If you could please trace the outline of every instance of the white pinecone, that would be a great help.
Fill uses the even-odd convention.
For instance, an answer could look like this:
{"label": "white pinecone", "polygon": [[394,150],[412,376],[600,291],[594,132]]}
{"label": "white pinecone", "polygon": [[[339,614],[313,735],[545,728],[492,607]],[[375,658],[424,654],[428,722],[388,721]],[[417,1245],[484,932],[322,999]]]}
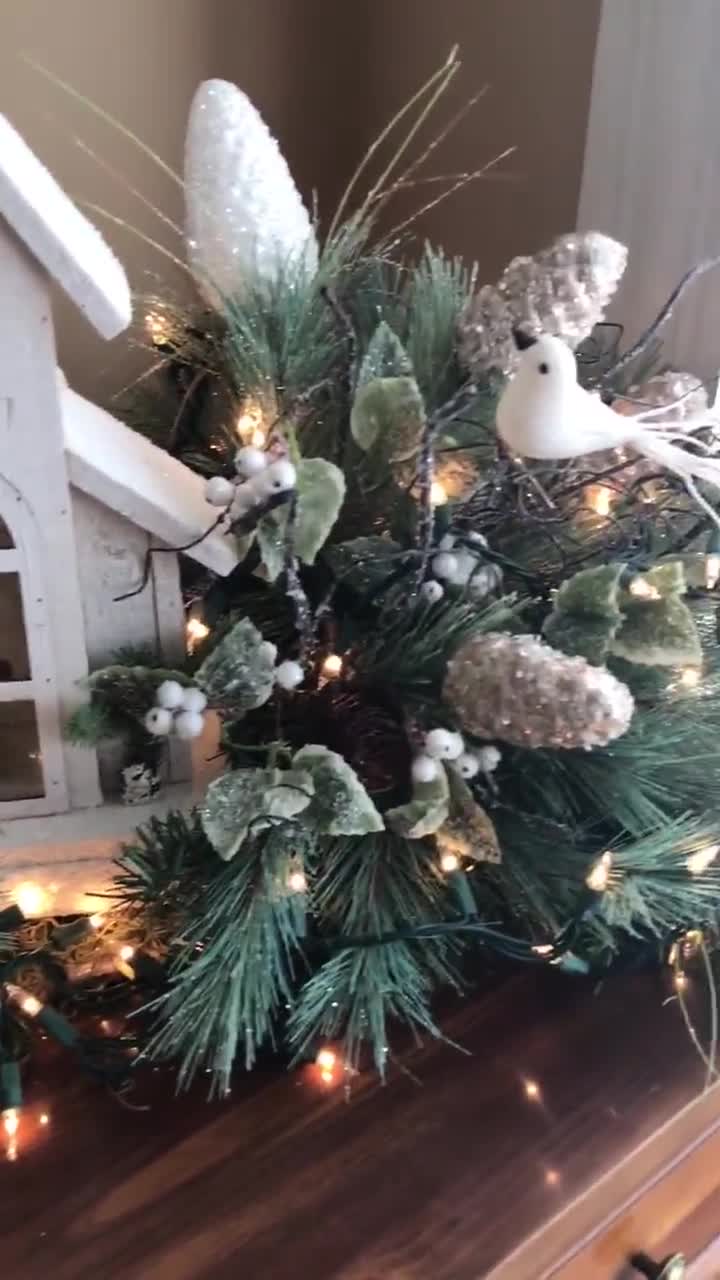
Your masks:
{"label": "white pinecone", "polygon": [[255,287],[274,284],[284,271],[303,262],[310,273],[317,267],[317,242],[311,222],[281,151],[254,105],[242,91],[227,81],[215,79],[203,82],[197,90],[190,111],[185,150],[186,237],[189,262],[201,292],[210,305],[222,311],[224,298],[242,299]]}
{"label": "white pinecone", "polygon": [[546,333],[563,338],[573,348],[586,338],[601,319],[625,269],[628,251],[622,244],[598,232],[563,235],[536,255],[517,257],[510,262],[497,285],[484,285],[468,303],[460,324],[460,354],[463,364],[476,375],[494,367],[507,375],[514,369],[518,355],[511,331],[518,327],[534,337]]}
{"label": "white pinecone", "polygon": [[488,634],[475,636],[462,644],[448,665],[443,698],[453,710],[461,728],[481,738],[500,740],[525,747],[586,748],[603,746],[624,733],[630,725],[635,703],[627,687],[604,668],[592,666],[583,658],[565,656],[531,635]]}
{"label": "white pinecone", "polygon": [[[674,408],[668,410],[667,419],[675,422],[706,413],[708,409],[708,396],[704,385],[698,377],[692,373],[668,370],[654,375],[628,389],[625,396],[613,401],[612,409],[622,414],[635,415],[644,407],[655,407],[674,404]],[[664,422],[665,414],[655,418],[655,422]]]}

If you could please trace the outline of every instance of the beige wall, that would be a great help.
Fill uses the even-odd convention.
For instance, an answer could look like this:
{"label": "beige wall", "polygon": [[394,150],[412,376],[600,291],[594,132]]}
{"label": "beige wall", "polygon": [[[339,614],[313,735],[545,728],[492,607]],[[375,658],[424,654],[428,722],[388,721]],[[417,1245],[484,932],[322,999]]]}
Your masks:
{"label": "beige wall", "polygon": [[[235,80],[250,94],[279,138],[298,181],[307,194],[317,187],[322,211],[332,210],[342,186],[373,135],[456,41],[466,64],[452,102],[456,105],[480,84],[489,84],[489,93],[439,156],[441,171],[473,168],[504,147],[516,143],[519,149],[509,167],[512,179],[475,184],[423,221],[418,229],[456,252],[479,258],[485,274],[493,277],[511,254],[534,248],[574,223],[588,104],[599,0],[0,0],[0,105],[72,195],[91,199],[174,249],[179,243],[129,192],[77,148],[73,137],[80,136],[167,214],[181,220],[181,192],[128,142],[22,62],[21,53],[29,54],[130,127],[175,168],[180,168],[187,109],[197,81],[215,74]],[[80,390],[104,400],[121,385],[130,367],[125,340],[104,346],[64,302],[56,311],[61,360],[71,381]],[[159,278],[175,288],[181,278],[168,262],[125,230],[108,224],[106,234],[128,268],[134,289],[151,291]]]}

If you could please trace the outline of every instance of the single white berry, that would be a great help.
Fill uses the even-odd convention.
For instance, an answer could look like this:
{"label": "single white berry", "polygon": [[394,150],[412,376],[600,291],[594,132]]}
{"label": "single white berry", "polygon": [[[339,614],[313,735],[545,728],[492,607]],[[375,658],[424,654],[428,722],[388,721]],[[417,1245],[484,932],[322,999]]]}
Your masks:
{"label": "single white berry", "polygon": [[440,728],[436,728],[428,732],[425,739],[425,752],[434,759],[438,760],[442,759],[455,760],[463,753],[464,743],[461,734]]}
{"label": "single white berry", "polygon": [[262,472],[253,478],[254,487],[265,496],[283,492],[293,489],[296,485],[297,475],[295,466],[287,459],[279,459],[271,464]]}
{"label": "single white berry", "polygon": [[247,478],[258,474],[266,469],[268,465],[268,455],[262,450],[248,444],[238,449],[235,454],[234,463],[237,473]]}
{"label": "single white berry", "polygon": [[457,571],[458,567],[458,563],[456,555],[449,551],[441,551],[433,558],[431,566],[432,570],[436,577],[447,580],[451,580]]}
{"label": "single white berry", "polygon": [[207,708],[207,697],[205,693],[197,687],[189,687],[184,690],[182,702],[182,710],[190,712],[201,713]]}
{"label": "single white berry", "polygon": [[420,594],[428,603],[433,604],[442,599],[445,593],[442,585],[439,581],[433,580],[428,580],[422,586],[420,590]]}
{"label": "single white berry", "polygon": [[184,710],[175,716],[173,724],[174,733],[181,739],[186,740],[197,738],[202,734],[204,727],[204,718],[202,714],[194,711]]}
{"label": "single white berry", "polygon": [[146,730],[151,734],[155,736],[166,736],[170,732],[173,722],[172,712],[166,708],[157,706],[150,709],[147,713],[144,719],[144,725]]}
{"label": "single white berry", "polygon": [[205,488],[205,500],[211,505],[218,507],[227,507],[232,501],[235,494],[235,486],[227,479],[221,476],[214,476],[207,480]]}
{"label": "single white berry", "polygon": [[169,679],[162,682],[158,687],[155,693],[155,700],[156,706],[170,710],[174,710],[182,706],[184,701],[185,690],[183,686],[176,680]]}
{"label": "single white berry", "polygon": [[445,534],[439,543],[439,550],[442,552],[451,550],[455,544],[455,537],[451,534]]}
{"label": "single white berry", "polygon": [[461,777],[468,779],[475,777],[480,770],[481,766],[479,758],[476,754],[469,752],[463,752],[454,763],[454,765]]}
{"label": "single white berry", "polygon": [[267,640],[260,643],[258,651],[261,656],[273,664],[275,663],[278,651],[277,645]]}
{"label": "single white berry", "polygon": [[477,558],[469,551],[464,548],[453,554],[456,561],[456,569],[450,580],[453,585],[463,586],[468,583],[477,567]]}
{"label": "single white berry", "polygon": [[486,773],[491,773],[496,770],[501,760],[501,753],[499,749],[493,745],[488,745],[479,749],[477,756],[480,768]]}
{"label": "single white berry", "polygon": [[304,679],[305,674],[303,668],[299,662],[292,660],[285,660],[277,666],[275,673],[275,679],[282,689],[289,691],[298,687]]}
{"label": "single white berry", "polygon": [[411,768],[411,774],[413,779],[416,783],[423,784],[429,783],[433,781],[437,778],[439,771],[439,766],[436,760],[427,755],[419,755],[413,760]]}
{"label": "single white berry", "polygon": [[235,494],[230,512],[231,518],[234,520],[241,518],[254,508],[262,499],[261,495],[256,492],[251,481],[247,481],[235,487]]}
{"label": "single white berry", "polygon": [[495,564],[481,565],[472,575],[468,585],[469,593],[475,598],[482,598],[498,587],[502,580],[502,570]]}

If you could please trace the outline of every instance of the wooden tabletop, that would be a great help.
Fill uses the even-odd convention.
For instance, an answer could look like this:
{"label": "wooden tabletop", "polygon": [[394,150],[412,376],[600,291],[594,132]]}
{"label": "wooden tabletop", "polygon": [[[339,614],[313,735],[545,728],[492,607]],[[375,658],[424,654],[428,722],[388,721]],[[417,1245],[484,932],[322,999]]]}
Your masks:
{"label": "wooden tabletop", "polygon": [[[433,1042],[408,1052],[384,1088],[369,1074],[356,1079],[349,1103],[342,1088],[324,1085],[315,1066],[291,1073],[276,1065],[239,1080],[229,1101],[207,1105],[201,1089],[177,1101],[168,1077],[158,1072],[142,1083],[137,1099],[153,1097],[152,1110],[130,1113],[76,1074],[47,1044],[28,1088],[15,1161],[0,1161],[0,1275],[6,1280],[238,1280],[480,1280],[518,1245],[688,1103],[702,1088],[704,1070],[684,1028],[666,973],[617,978],[594,993],[591,982],[533,971],[452,1008],[443,1023],[446,1034],[469,1052]],[[687,998],[702,1020],[701,979],[692,978]]]}

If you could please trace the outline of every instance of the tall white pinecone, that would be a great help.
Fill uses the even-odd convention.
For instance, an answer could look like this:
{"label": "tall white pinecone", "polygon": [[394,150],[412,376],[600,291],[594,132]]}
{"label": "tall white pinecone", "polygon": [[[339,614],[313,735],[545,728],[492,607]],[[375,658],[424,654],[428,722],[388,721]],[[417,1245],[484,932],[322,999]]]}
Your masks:
{"label": "tall white pinecone", "polygon": [[310,273],[316,269],[318,253],[314,228],[279,147],[251,100],[232,83],[214,78],[199,85],[190,110],[185,149],[186,240],[189,262],[201,292],[210,305],[222,311],[224,298],[240,300],[255,287],[273,284],[284,272],[302,263]]}
{"label": "tall white pinecone", "polygon": [[606,745],[629,729],[635,704],[628,688],[604,668],[591,666],[584,658],[564,655],[533,636],[492,633],[473,637],[462,644],[448,665],[443,695],[462,728],[477,737],[500,740],[525,747],[586,748]]}
{"label": "tall white pinecone", "polygon": [[515,327],[535,336],[545,333],[563,338],[573,348],[586,338],[601,319],[619,283],[627,263],[627,249],[620,243],[599,232],[579,232],[562,236],[536,255],[515,257],[507,266],[497,285],[485,285],[470,299],[460,322],[460,356],[464,366],[476,375],[495,367],[507,375],[514,370],[518,354],[512,334]]}

